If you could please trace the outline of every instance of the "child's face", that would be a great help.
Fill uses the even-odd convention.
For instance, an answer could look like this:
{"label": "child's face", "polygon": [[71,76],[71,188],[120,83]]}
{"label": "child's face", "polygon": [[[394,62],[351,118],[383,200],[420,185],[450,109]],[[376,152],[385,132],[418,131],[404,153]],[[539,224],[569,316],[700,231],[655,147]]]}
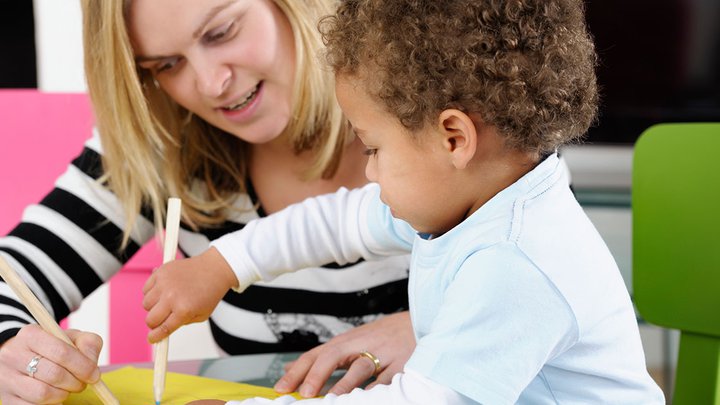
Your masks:
{"label": "child's face", "polygon": [[366,177],[381,186],[381,200],[391,208],[393,216],[409,223],[416,231],[436,235],[444,233],[462,220],[465,211],[453,202],[454,189],[452,165],[447,161],[447,155],[443,150],[439,134],[429,125],[416,133],[412,133],[400,123],[398,119],[381,108],[364,89],[362,81],[343,75],[337,77],[336,94],[339,103],[353,127],[354,131],[366,146],[369,159],[366,168]]}

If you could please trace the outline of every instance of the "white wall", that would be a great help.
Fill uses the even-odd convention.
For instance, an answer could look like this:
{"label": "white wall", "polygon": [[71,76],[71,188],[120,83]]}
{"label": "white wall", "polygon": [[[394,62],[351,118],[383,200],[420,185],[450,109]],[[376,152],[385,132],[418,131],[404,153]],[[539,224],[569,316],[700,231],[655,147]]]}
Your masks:
{"label": "white wall", "polygon": [[36,35],[36,51],[38,71],[38,88],[45,91],[56,92],[82,92],[86,90],[83,69],[81,12],[79,0],[34,0]]}

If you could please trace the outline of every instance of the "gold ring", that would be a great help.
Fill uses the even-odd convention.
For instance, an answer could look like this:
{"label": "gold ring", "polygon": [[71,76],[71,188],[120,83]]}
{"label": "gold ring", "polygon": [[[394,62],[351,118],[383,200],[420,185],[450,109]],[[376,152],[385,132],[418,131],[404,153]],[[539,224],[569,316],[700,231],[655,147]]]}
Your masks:
{"label": "gold ring", "polygon": [[365,350],[360,352],[360,357],[364,357],[370,360],[373,364],[375,368],[373,375],[374,376],[378,375],[379,374],[381,370],[381,366],[380,361],[377,357],[368,351],[366,350]]}

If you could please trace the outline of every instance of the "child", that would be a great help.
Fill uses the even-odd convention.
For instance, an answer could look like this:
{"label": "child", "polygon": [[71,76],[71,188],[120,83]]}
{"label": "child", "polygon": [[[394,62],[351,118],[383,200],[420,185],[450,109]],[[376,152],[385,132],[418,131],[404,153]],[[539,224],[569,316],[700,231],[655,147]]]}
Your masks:
{"label": "child", "polygon": [[[230,282],[217,287],[243,289],[256,281],[272,279],[289,270],[334,260],[340,263],[374,259],[403,251],[412,251],[409,291],[410,308],[417,345],[403,372],[396,375],[391,384],[305,402],[309,404],[469,404],[664,403],[663,394],[647,373],[632,303],[611,254],[569,190],[568,174],[556,155],[557,147],[584,134],[594,117],[597,103],[593,45],[585,27],[582,0],[474,1],[344,0],[336,14],[322,25],[329,61],[336,74],[336,97],[370,156],[365,173],[374,184],[306,200],[269,217],[249,223],[244,230],[219,238],[205,255],[160,269],[149,283],[149,306],[168,309],[158,317],[176,316],[183,303],[166,297],[187,297],[174,277],[188,278],[186,285],[201,283],[209,271]],[[287,395],[271,403],[285,404],[296,401]],[[270,403],[256,398],[241,404]]]}

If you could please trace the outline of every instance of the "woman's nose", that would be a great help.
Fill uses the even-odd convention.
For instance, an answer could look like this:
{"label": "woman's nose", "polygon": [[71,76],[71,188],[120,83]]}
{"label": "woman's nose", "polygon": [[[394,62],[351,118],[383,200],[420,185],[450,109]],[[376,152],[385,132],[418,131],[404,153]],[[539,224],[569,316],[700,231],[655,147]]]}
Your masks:
{"label": "woman's nose", "polygon": [[195,64],[196,76],[196,83],[198,91],[202,94],[209,97],[216,98],[222,96],[228,88],[231,78],[232,72],[228,65],[220,64],[206,63],[209,61],[205,61],[205,63],[201,63]]}

